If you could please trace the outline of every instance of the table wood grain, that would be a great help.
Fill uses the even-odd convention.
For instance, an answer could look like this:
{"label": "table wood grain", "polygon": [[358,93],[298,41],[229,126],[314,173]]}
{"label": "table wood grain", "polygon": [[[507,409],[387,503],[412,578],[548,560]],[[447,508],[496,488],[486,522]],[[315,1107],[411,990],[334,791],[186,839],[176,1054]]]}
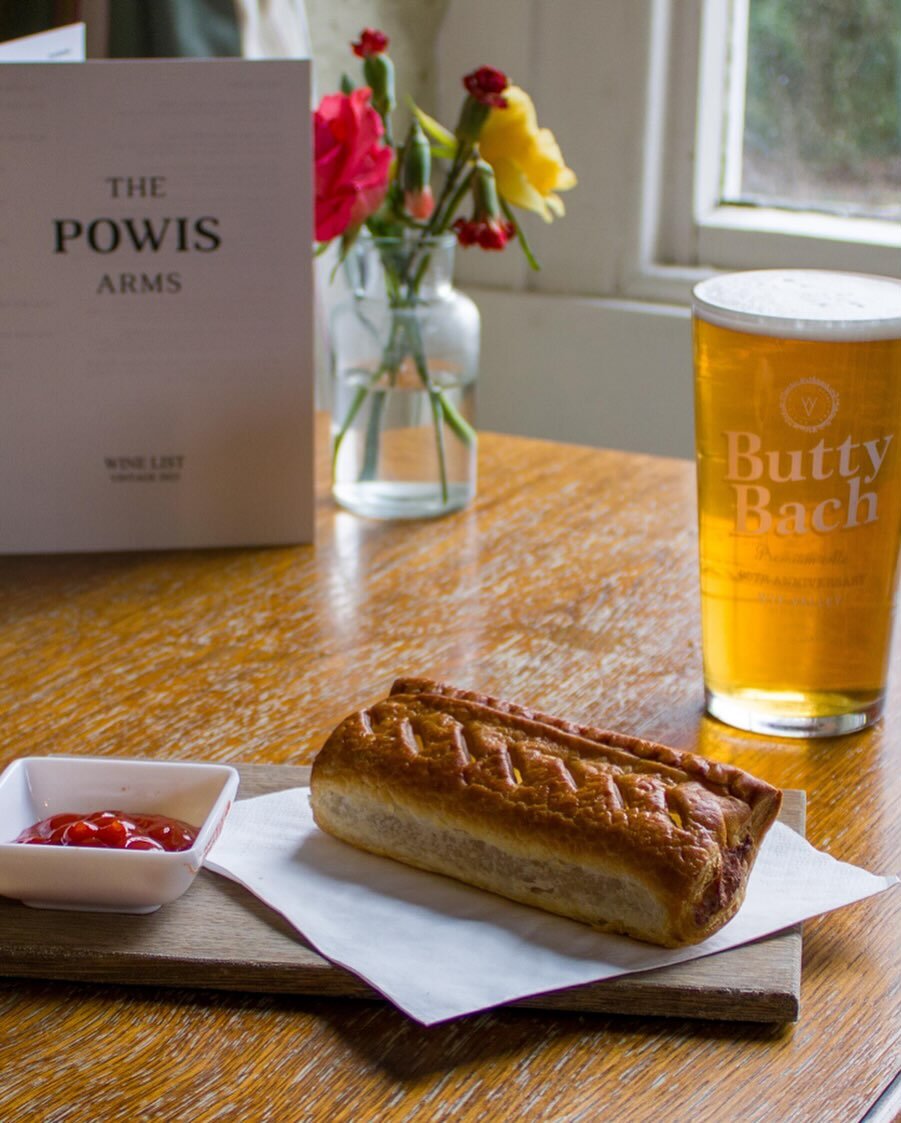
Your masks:
{"label": "table wood grain", "polygon": [[[702,716],[693,467],[690,463],[483,434],[478,499],[468,510],[437,522],[379,524],[336,510],[320,485],[316,547],[174,553],[0,559],[0,713],[4,735],[1,764],[21,755],[57,752],[303,765],[344,714],[381,696],[396,674],[432,675],[578,720],[667,741],[749,769],[783,787],[807,790],[807,837],[836,856],[883,873],[898,868],[901,851],[901,700],[897,643],[886,718],[872,730],[834,741],[774,741],[730,729]],[[901,892],[894,891],[805,924],[801,1021],[788,1027],[507,1008],[425,1030],[383,1003],[354,999],[0,979],[0,1118],[6,1121],[155,1120],[505,1120],[832,1121],[894,1118],[892,1083],[899,1065]]]}

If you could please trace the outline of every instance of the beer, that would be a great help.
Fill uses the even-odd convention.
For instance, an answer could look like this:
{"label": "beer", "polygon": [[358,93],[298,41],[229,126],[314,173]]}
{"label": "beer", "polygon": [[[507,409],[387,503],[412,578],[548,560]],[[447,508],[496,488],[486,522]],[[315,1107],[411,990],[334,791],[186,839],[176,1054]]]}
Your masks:
{"label": "beer", "polygon": [[702,629],[707,707],[712,715],[741,728],[789,736],[824,736],[854,731],[881,713],[893,621],[901,509],[901,280],[799,270],[764,271],[715,277],[696,286],[694,307],[695,389]]}

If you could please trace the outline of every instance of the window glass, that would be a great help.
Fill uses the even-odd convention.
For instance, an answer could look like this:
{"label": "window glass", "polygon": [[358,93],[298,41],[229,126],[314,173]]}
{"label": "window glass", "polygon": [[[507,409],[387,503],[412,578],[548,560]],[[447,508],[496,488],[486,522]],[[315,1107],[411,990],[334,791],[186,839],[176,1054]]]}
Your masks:
{"label": "window glass", "polygon": [[735,0],[741,22],[747,26],[747,57],[742,59],[739,41],[732,70],[745,95],[732,98],[733,112],[743,114],[743,129],[729,129],[738,141],[727,146],[724,179],[724,202],[782,206],[893,220],[901,219],[901,0]]}

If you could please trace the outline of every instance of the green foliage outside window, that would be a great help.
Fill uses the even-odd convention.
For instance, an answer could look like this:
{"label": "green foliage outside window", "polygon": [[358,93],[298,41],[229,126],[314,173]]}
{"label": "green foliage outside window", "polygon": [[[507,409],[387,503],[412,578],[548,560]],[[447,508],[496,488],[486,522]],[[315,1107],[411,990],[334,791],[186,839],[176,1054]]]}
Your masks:
{"label": "green foliage outside window", "polygon": [[[901,197],[901,0],[751,0],[745,125],[743,195],[777,195],[802,204],[845,200],[878,208],[899,204]],[[819,189],[820,199],[810,197]]]}

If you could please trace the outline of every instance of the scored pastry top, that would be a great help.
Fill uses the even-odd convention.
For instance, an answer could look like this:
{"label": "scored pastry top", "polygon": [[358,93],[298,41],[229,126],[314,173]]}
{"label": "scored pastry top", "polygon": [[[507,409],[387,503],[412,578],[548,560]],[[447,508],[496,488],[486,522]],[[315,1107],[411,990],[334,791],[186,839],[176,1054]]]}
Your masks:
{"label": "scored pastry top", "polygon": [[399,679],[389,698],[347,717],[327,740],[313,767],[320,775],[354,784],[389,788],[393,799],[405,798],[452,824],[484,832],[486,822],[502,830],[514,846],[519,835],[524,847],[540,841],[587,863],[595,856],[661,880],[692,881],[727,853],[746,861],[779,810],[780,791],[736,768],[650,742],[562,721],[509,703],[423,679]]}

